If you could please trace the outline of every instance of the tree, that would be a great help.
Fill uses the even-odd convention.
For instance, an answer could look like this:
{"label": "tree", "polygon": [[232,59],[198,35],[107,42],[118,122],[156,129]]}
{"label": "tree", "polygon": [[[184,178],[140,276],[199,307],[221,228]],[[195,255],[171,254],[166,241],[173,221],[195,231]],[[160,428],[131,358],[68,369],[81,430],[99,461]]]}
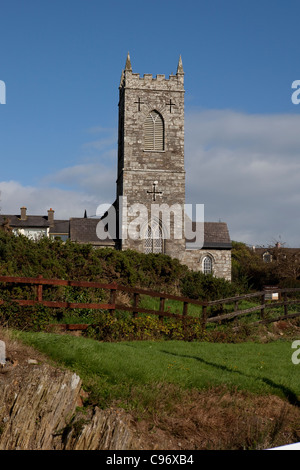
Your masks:
{"label": "tree", "polygon": [[4,231],[6,233],[12,233],[12,229],[9,224],[10,224],[10,220],[8,218],[4,217],[2,225],[0,225],[0,229]]}
{"label": "tree", "polygon": [[260,290],[266,285],[278,283],[278,279],[273,271],[271,263],[265,263],[261,255],[256,251],[246,245],[245,243],[232,241],[232,281],[244,291],[244,292],[251,289]]}
{"label": "tree", "polygon": [[295,280],[300,279],[300,249],[296,248],[287,248],[282,244],[277,242],[273,247],[268,247],[268,253],[270,253],[270,265],[272,266],[272,270],[275,276],[281,281],[286,279]]}

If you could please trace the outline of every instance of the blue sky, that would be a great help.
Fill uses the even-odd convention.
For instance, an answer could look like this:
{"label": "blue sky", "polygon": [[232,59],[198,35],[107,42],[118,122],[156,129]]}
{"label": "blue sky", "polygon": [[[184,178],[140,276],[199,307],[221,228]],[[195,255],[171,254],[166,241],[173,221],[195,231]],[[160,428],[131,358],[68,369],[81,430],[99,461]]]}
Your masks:
{"label": "blue sky", "polygon": [[149,3],[139,1],[61,0],[12,0],[0,3],[1,13],[0,42],[1,46],[0,79],[6,83],[6,105],[0,105],[1,213],[17,213],[24,204],[32,214],[44,214],[48,208],[53,207],[57,218],[81,216],[86,208],[89,215],[94,215],[98,204],[113,202],[115,195],[118,101],[118,88],[122,70],[129,50],[134,73],[176,74],[178,59],[181,53],[185,75],[185,147],[187,178],[187,203],[205,203],[205,220],[228,222],[232,239],[252,244],[268,245],[279,239],[288,246],[300,246],[300,184],[300,106],[291,103],[292,82],[300,79],[300,69],[298,53],[300,4],[296,1],[261,0],[153,1]]}

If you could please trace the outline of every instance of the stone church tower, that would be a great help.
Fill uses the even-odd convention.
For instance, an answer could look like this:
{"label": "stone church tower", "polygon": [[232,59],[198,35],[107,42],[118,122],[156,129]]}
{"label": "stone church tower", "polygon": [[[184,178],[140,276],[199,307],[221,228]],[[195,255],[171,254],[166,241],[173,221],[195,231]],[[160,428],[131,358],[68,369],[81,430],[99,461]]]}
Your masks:
{"label": "stone church tower", "polygon": [[111,247],[121,250],[131,249],[145,253],[164,253],[180,261],[191,269],[231,280],[231,242],[226,222],[191,222],[190,230],[195,234],[201,225],[202,239],[198,245],[192,244],[193,238],[186,235],[185,214],[184,117],[184,72],[180,56],[176,74],[166,78],[163,74],[155,77],[146,73],[142,78],[138,73],[133,73],[129,53],[122,74],[119,89],[119,111],[117,189],[116,200],[111,206],[113,226],[117,220],[117,228],[113,235],[108,228],[109,237],[102,231],[107,225],[107,213],[99,221],[91,219],[70,219],[70,238],[76,242],[91,243],[96,247]]}
{"label": "stone church tower", "polygon": [[[180,233],[180,223],[171,210],[169,228],[164,222],[160,213],[156,213],[151,217],[151,208],[166,205],[170,208],[175,206],[181,209],[181,215],[184,215],[185,193],[184,140],[184,74],[181,57],[179,61],[176,75],[171,75],[168,79],[163,75],[158,75],[154,78],[151,74],[146,74],[142,77],[137,73],[132,72],[130,58],[128,53],[125,68],[122,73],[119,91],[119,117],[117,193],[118,210],[126,214],[127,227],[132,220],[137,218],[138,212],[131,216],[127,209],[135,204],[143,204],[148,212],[148,219],[141,222],[139,239],[133,239],[129,236],[120,240],[120,249],[133,249],[147,253],[151,252],[158,253],[162,252],[171,256],[180,258],[180,254],[185,248],[185,242],[183,230],[181,232],[181,238],[174,236],[174,223]],[[120,195],[124,199],[120,202]]]}

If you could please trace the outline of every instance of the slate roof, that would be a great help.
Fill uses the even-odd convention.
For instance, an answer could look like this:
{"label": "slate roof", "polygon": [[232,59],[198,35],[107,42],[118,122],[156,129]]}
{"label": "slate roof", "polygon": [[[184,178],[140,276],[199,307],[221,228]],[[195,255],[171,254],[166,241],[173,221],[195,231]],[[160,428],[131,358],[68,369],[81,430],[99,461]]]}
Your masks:
{"label": "slate roof", "polygon": [[96,229],[98,224],[100,220],[99,218],[94,219],[92,218],[70,218],[70,239],[75,242],[82,243],[89,243],[96,246],[104,246],[102,245],[109,246],[115,246],[115,241],[111,239],[101,240],[98,238]]}
{"label": "slate roof", "polygon": [[24,227],[26,228],[30,227],[39,228],[46,228],[50,226],[47,216],[29,215],[25,218],[27,219],[22,220],[19,215],[0,215],[0,225],[2,225],[5,221],[9,220],[9,225],[14,228],[20,228]]}
{"label": "slate roof", "polygon": [[69,220],[54,220],[54,225],[50,227],[50,234],[56,233],[57,234],[68,234],[69,236]]}
{"label": "slate roof", "polygon": [[228,228],[227,224],[223,222],[204,222],[204,248],[231,248],[232,246]]}
{"label": "slate roof", "polygon": [[[204,238],[203,249],[231,249],[232,245],[227,224],[223,222],[204,222]],[[192,229],[194,233],[196,230],[196,222],[192,222]],[[200,223],[200,229],[203,229],[203,224]],[[193,240],[186,239],[187,242],[192,242]]]}
{"label": "slate roof", "polygon": [[21,228],[50,228],[49,233],[54,233],[69,234],[69,220],[55,220],[51,227],[47,216],[31,215],[27,215],[25,219],[21,219],[19,215],[0,215],[0,225],[1,225],[9,220],[9,226],[16,229]]}

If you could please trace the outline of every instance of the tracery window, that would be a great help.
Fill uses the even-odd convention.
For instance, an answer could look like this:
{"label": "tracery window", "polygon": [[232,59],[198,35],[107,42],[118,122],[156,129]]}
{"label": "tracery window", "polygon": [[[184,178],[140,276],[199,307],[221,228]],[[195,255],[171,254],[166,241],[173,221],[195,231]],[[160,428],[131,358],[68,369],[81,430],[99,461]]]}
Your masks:
{"label": "tracery window", "polygon": [[162,230],[159,224],[152,224],[147,226],[145,235],[144,244],[144,253],[148,254],[149,253],[163,253],[163,243]]}

